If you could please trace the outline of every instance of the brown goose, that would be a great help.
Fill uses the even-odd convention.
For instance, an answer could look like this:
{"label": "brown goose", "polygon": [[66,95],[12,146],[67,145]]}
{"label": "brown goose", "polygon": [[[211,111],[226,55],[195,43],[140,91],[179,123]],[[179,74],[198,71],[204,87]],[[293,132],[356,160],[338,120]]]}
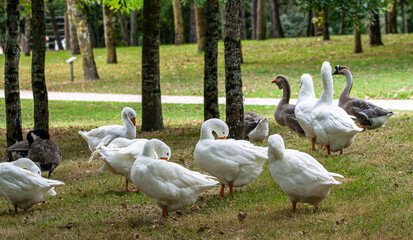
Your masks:
{"label": "brown goose", "polygon": [[290,86],[286,77],[282,75],[277,75],[272,82],[273,83],[277,84],[278,88],[283,90],[283,96],[278,104],[274,114],[275,120],[282,126],[287,126],[301,137],[305,136],[305,132],[299,124],[295,116],[295,104],[289,104],[290,97],[291,93]]}
{"label": "brown goose", "polygon": [[388,118],[394,114],[391,110],[387,110],[373,104],[362,99],[350,96],[350,92],[353,84],[353,77],[351,72],[349,68],[345,66],[340,66],[339,65],[335,66],[336,71],[332,75],[340,74],[346,76],[346,84],[343,90],[340,95],[339,102],[339,106],[345,110],[349,115],[355,116],[358,123],[362,125],[362,128],[373,129],[378,128],[382,126],[386,123]]}

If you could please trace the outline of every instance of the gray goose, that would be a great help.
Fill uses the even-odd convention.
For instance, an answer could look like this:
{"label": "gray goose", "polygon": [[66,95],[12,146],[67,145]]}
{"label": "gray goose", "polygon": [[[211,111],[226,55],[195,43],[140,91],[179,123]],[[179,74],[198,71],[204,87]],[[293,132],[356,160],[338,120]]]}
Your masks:
{"label": "gray goose", "polygon": [[258,141],[262,142],[268,135],[269,131],[268,122],[268,118],[264,118],[258,114],[254,112],[245,112],[244,115],[244,136],[249,138],[250,140],[254,142]]}
{"label": "gray goose", "polygon": [[280,126],[285,126],[289,127],[292,131],[296,133],[301,137],[305,136],[305,132],[299,124],[295,116],[295,105],[289,103],[291,92],[290,86],[288,81],[286,77],[282,75],[277,75],[272,82],[276,84],[278,88],[283,90],[283,96],[278,104],[274,114],[275,119]]}
{"label": "gray goose", "polygon": [[387,110],[373,104],[362,99],[350,96],[350,92],[352,88],[353,84],[353,78],[352,74],[350,70],[347,66],[342,66],[336,65],[334,75],[338,74],[346,76],[346,84],[343,90],[340,95],[339,102],[339,106],[345,110],[348,114],[356,117],[356,121],[361,125],[363,129],[373,129],[378,128],[382,126],[387,122],[388,118],[394,114],[391,110]]}

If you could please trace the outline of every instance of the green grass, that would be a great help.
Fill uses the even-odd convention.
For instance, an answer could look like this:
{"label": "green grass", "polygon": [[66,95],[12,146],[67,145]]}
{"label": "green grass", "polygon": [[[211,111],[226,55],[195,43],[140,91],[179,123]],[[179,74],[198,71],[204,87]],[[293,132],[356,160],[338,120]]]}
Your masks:
{"label": "green grass", "polygon": [[[321,37],[303,38],[273,39],[262,41],[243,41],[242,48],[245,62],[242,66],[243,91],[246,97],[280,97],[283,93],[270,82],[278,74],[286,75],[289,79],[292,91],[292,97],[296,98],[299,90],[300,76],[304,73],[309,73],[313,76],[316,95],[320,95],[322,91],[320,72],[322,61],[329,60],[332,66],[339,65],[348,65],[354,74],[354,83],[352,95],[363,98],[367,96],[379,99],[411,99],[413,95],[413,34],[395,34],[393,35],[383,35],[384,46],[372,48],[368,46],[368,36],[362,36],[363,46],[363,53],[359,54],[353,53],[353,36],[332,36],[330,41],[322,41]],[[75,71],[75,82],[69,82],[69,66],[64,61],[70,57],[70,51],[52,52],[47,52],[46,61],[46,80],[49,91],[66,91],[141,94],[141,47],[121,47],[117,48],[118,64],[106,64],[106,52],[105,48],[93,49],[99,74],[102,79],[95,81],[84,81],[81,56],[74,63]],[[186,44],[181,46],[163,45],[160,49],[160,66],[162,95],[192,95],[203,96],[203,53],[197,53],[197,44]],[[31,89],[30,75],[31,57],[26,57],[22,55],[20,59],[20,89]],[[219,42],[219,96],[225,96],[225,79],[223,43]],[[334,80],[335,99],[345,85],[345,77],[335,75]],[[4,66],[4,55],[0,55],[0,65]],[[0,75],[4,77],[4,68],[0,68]]]}
{"label": "green grass", "polygon": [[[259,177],[250,184],[236,189],[235,194],[217,198],[218,186],[202,194],[194,206],[183,209],[180,214],[172,213],[166,222],[152,221],[159,218],[161,212],[152,199],[141,193],[126,193],[117,191],[124,188],[124,180],[121,176],[98,172],[102,161],[96,160],[90,164],[86,163],[90,153],[86,143],[76,131],[106,124],[121,124],[120,112],[125,103],[97,103],[50,101],[50,121],[52,138],[59,144],[64,158],[52,178],[63,181],[67,185],[56,188],[57,196],[49,198],[25,212],[9,213],[13,206],[0,196],[0,239],[7,239],[104,239],[276,239],[290,239],[294,238],[315,239],[412,239],[413,196],[412,127],[413,112],[400,112],[389,120],[388,124],[383,128],[358,134],[352,146],[341,156],[336,153],[329,157],[323,148],[311,153],[311,143],[306,139],[301,139],[287,129],[270,120],[270,134],[278,133],[283,136],[287,148],[295,149],[309,153],[317,159],[330,171],[339,173],[345,176],[343,184],[332,189],[329,197],[321,203],[319,212],[313,212],[314,207],[307,204],[298,204],[298,209],[294,214],[291,210],[291,203],[272,178],[267,163]],[[140,138],[159,138],[172,148],[172,161],[196,171],[201,171],[193,162],[193,153],[202,122],[202,105],[164,104],[165,130],[150,132],[137,132]],[[32,101],[22,100],[25,133],[32,127]],[[253,110],[264,116],[272,117],[275,107],[257,106],[246,106],[247,111]],[[4,121],[0,121],[0,149],[6,149]],[[236,217],[240,211],[247,213],[246,219],[241,222]],[[129,105],[137,110],[138,117],[141,113],[140,105]],[[5,152],[1,150],[0,159],[5,161]],[[224,106],[220,106],[223,120],[224,116]],[[4,111],[0,111],[0,119],[4,119]],[[267,146],[266,142],[257,145]]]}

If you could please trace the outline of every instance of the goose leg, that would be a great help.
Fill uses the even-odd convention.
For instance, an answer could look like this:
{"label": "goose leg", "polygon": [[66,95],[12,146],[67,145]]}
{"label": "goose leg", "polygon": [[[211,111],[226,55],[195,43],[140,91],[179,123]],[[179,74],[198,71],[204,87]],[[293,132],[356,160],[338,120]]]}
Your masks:
{"label": "goose leg", "polygon": [[18,212],[17,208],[17,204],[16,205],[15,203],[14,208],[16,215]]}
{"label": "goose leg", "polygon": [[327,151],[329,156],[330,155],[331,155],[330,149],[330,145],[326,145]]}
{"label": "goose leg", "polygon": [[340,155],[343,155],[343,149],[340,150]]}
{"label": "goose leg", "polygon": [[292,201],[293,212],[295,212],[296,208],[296,204],[297,202],[296,201]]}
{"label": "goose leg", "polygon": [[225,186],[222,182],[221,184],[221,187],[219,195],[219,197],[223,197],[224,195]]}
{"label": "goose leg", "polygon": [[234,193],[233,192],[233,181],[229,181],[231,182],[228,182],[230,190],[230,194]]}
{"label": "goose leg", "polygon": [[312,151],[313,151],[317,150],[315,149],[316,137],[314,137],[311,139],[312,143]]}
{"label": "goose leg", "polygon": [[162,206],[162,216],[163,218],[167,218],[169,215],[169,214],[167,210],[167,206]]}
{"label": "goose leg", "polygon": [[125,191],[129,192],[130,191],[128,186],[129,184],[129,182],[126,178],[126,187]]}

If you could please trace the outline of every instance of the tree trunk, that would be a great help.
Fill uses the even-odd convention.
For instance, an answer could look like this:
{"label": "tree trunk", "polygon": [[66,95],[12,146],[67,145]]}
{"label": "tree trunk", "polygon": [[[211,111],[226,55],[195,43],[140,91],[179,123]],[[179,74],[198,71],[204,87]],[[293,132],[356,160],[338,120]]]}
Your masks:
{"label": "tree trunk", "polygon": [[211,118],[219,118],[218,90],[218,39],[219,41],[218,33],[218,29],[219,21],[218,23],[219,7],[219,0],[208,0],[206,6],[205,44],[204,65],[204,121],[205,121]]}
{"label": "tree trunk", "polygon": [[160,31],[160,0],[144,0],[143,7],[143,34],[142,57],[142,131],[157,130],[163,128],[162,106],[161,99],[160,76],[159,61]]}
{"label": "tree trunk", "polygon": [[58,29],[54,12],[54,10],[51,5],[52,0],[48,0],[46,4],[47,7],[49,12],[50,19],[52,26],[53,31],[59,50],[64,50],[60,36],[59,30]]}
{"label": "tree trunk", "polygon": [[205,19],[204,8],[198,7],[197,6],[195,7],[196,23],[197,34],[198,44],[198,52],[201,52],[205,50]]}
{"label": "tree trunk", "polygon": [[31,50],[31,43],[30,39],[31,33],[30,29],[31,27],[31,21],[30,17],[31,15],[32,14],[28,13],[27,14],[25,17],[25,28],[23,44],[23,51],[25,56],[30,56]]}
{"label": "tree trunk", "polygon": [[66,49],[71,49],[70,38],[71,38],[70,34],[70,30],[69,17],[67,11],[64,14],[64,23],[65,39]]}
{"label": "tree trunk", "polygon": [[129,46],[129,37],[127,25],[127,21],[125,15],[118,11],[118,17],[119,19],[122,36],[122,42],[123,46]]}
{"label": "tree trunk", "polygon": [[[19,1],[11,0],[6,0],[6,25],[5,47],[4,51],[5,55],[4,81],[5,95],[5,108],[6,116],[7,138],[7,145],[8,147],[14,144],[18,139],[18,129],[15,122],[16,118],[21,117],[21,109],[19,87],[19,61],[20,57],[19,38]],[[8,154],[8,161],[13,161],[11,154]]]}
{"label": "tree trunk", "polygon": [[225,13],[226,15],[225,10],[225,4],[226,3],[222,4],[220,9],[221,15],[221,37],[224,42],[225,36],[225,18],[226,20]]}
{"label": "tree trunk", "polygon": [[110,7],[103,3],[102,6],[104,29],[105,42],[107,54],[107,64],[117,63],[116,47],[115,34],[116,31],[115,24],[113,21],[113,12],[110,8]]}
{"label": "tree trunk", "polygon": [[388,12],[388,33],[392,34],[396,34],[398,33],[397,26],[397,1],[395,0],[392,1],[391,6]]}
{"label": "tree trunk", "polygon": [[315,29],[313,21],[313,11],[311,10],[310,9],[308,13],[307,30],[307,37],[315,36]]}
{"label": "tree trunk", "polygon": [[241,40],[247,40],[246,21],[245,12],[245,0],[241,0]]}
{"label": "tree trunk", "polygon": [[196,16],[195,9],[195,0],[190,0],[190,35],[190,43],[196,43],[197,41],[197,30],[196,19],[195,14]]}
{"label": "tree trunk", "polygon": [[276,0],[271,0],[271,11],[272,23],[273,37],[276,38],[283,38],[284,36],[280,20],[278,5],[278,1]]}
{"label": "tree trunk", "polygon": [[257,32],[256,34],[257,40],[265,40],[266,38],[266,0],[258,0],[257,3]]}
{"label": "tree trunk", "polygon": [[48,101],[48,97],[45,78],[45,67],[46,45],[46,30],[45,9],[44,0],[31,0],[32,16],[32,26],[33,46],[33,50],[31,74],[31,79],[33,96],[34,106],[34,129],[42,129],[49,130],[49,120]]}
{"label": "tree trunk", "polygon": [[344,11],[342,11],[340,19],[339,31],[339,35],[343,35],[345,23],[345,16]]}
{"label": "tree trunk", "polygon": [[360,53],[362,52],[362,48],[361,35],[360,28],[356,26],[354,28],[355,47],[355,48],[354,52],[356,53]]}
{"label": "tree trunk", "polygon": [[76,0],[68,0],[71,10],[72,15],[76,28],[78,39],[81,54],[82,54],[83,63],[84,79],[87,80],[91,80],[100,79],[97,71],[95,62],[94,57],[92,44],[90,38],[90,33],[88,27],[86,14],[83,7],[77,7]]}
{"label": "tree trunk", "polygon": [[78,38],[77,34],[76,27],[74,20],[72,9],[70,6],[70,0],[67,0],[67,9],[70,34],[70,45],[71,55],[75,55],[80,54],[80,50]]}
{"label": "tree trunk", "polygon": [[385,21],[385,33],[388,34],[389,32],[389,27],[388,14],[388,10],[385,10],[385,15],[384,13]]}
{"label": "tree trunk", "polygon": [[329,30],[329,26],[328,15],[327,11],[323,11],[323,15],[322,13],[323,19],[323,39],[324,41],[329,40],[330,40]]}
{"label": "tree trunk", "polygon": [[181,0],[172,0],[173,4],[174,25],[175,31],[175,37],[174,39],[175,45],[180,45],[184,43],[185,43],[184,32],[183,19],[182,15]]}
{"label": "tree trunk", "polygon": [[131,10],[130,15],[130,46],[137,46],[138,44],[138,37],[137,33],[138,27],[138,20],[137,11],[133,10]]}
{"label": "tree trunk", "polygon": [[372,10],[371,13],[371,20],[369,26],[369,45],[372,46],[378,46],[383,45],[382,39],[381,38],[380,25],[379,18],[379,14],[378,10]]}
{"label": "tree trunk", "polygon": [[257,0],[251,0],[251,22],[252,26],[251,39],[257,39],[257,34],[256,36],[257,30]]}
{"label": "tree trunk", "polygon": [[315,36],[322,36],[323,34],[323,13],[321,12],[314,12],[314,16],[316,20],[315,24],[314,25],[315,29],[314,27]]}
{"label": "tree trunk", "polygon": [[225,50],[225,77],[226,99],[226,122],[229,127],[229,137],[237,139],[244,139],[244,113],[243,102],[242,85],[241,70],[240,47],[240,35],[241,21],[239,17],[239,14],[241,7],[240,1],[236,0],[227,0],[226,5],[226,34],[224,42]]}
{"label": "tree trunk", "polygon": [[405,10],[405,0],[401,0],[400,5],[401,3],[401,8],[402,24],[402,32],[404,33],[408,33],[408,28]]}

